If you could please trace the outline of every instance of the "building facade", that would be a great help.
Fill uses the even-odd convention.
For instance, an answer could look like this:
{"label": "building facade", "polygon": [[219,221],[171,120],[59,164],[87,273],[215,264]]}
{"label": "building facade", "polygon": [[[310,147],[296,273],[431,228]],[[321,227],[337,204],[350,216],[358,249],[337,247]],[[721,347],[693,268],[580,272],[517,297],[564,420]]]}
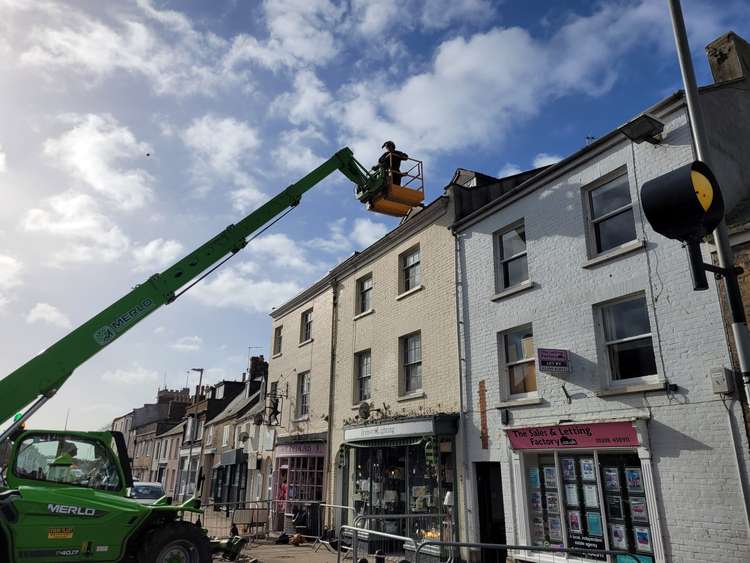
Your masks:
{"label": "building facade", "polygon": [[[526,545],[604,548],[637,553],[642,561],[747,561],[750,557],[747,511],[742,485],[750,458],[740,404],[717,384],[731,365],[715,283],[708,291],[694,292],[681,243],[656,235],[645,220],[640,204],[640,189],[646,181],[693,160],[690,131],[683,98],[677,93],[648,110],[665,125],[659,142],[635,144],[616,130],[460,219],[455,226],[459,256],[461,342],[467,416],[466,512],[468,516],[467,539]],[[734,85],[716,84],[700,91],[707,122],[712,124],[710,139],[715,172],[730,211],[747,191],[748,168],[742,147],[750,146],[750,128],[739,117],[750,109],[750,100]],[[547,556],[520,551],[510,554],[519,561],[553,561]]]}

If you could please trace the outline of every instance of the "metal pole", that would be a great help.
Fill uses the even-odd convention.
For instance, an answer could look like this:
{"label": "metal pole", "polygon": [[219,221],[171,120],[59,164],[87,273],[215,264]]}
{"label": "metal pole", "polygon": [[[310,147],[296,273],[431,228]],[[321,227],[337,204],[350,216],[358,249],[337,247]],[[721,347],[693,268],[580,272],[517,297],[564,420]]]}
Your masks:
{"label": "metal pole", "polygon": [[[669,4],[678,57],[683,81],[696,158],[711,167],[709,148],[704,121],[700,105],[698,88],[692,63],[680,0],[669,0]],[[736,274],[726,274],[724,278],[731,317],[731,327],[739,362],[746,401],[750,401],[750,339],[740,290]],[[728,235],[726,224],[723,218],[713,233],[719,266],[728,270],[734,267],[734,258]]]}
{"label": "metal pole", "polygon": [[[736,272],[734,270],[734,258],[724,217],[713,232],[719,266],[728,272],[724,277],[728,303],[730,308],[732,332],[737,352],[746,402],[750,402],[750,338]],[[699,94],[691,57],[680,0],[669,0],[669,4],[680,68],[683,80],[688,111],[696,157],[711,168],[710,151],[699,98]],[[750,511],[745,484],[741,470],[740,452],[735,449],[738,464],[739,480],[747,529],[750,534]],[[731,411],[728,411],[729,421],[732,426]]]}

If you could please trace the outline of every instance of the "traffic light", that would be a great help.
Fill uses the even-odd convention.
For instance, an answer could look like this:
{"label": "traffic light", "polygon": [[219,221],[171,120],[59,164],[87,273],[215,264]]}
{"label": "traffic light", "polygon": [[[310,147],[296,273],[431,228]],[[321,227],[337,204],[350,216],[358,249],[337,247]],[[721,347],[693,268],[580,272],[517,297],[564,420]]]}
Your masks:
{"label": "traffic light", "polygon": [[708,289],[705,271],[716,271],[715,266],[704,264],[700,248],[700,241],[718,226],[724,216],[724,205],[722,195],[717,180],[708,166],[700,161],[695,161],[644,183],[641,189],[641,200],[646,219],[656,232],[666,237],[682,241],[686,244],[694,289],[699,290]]}

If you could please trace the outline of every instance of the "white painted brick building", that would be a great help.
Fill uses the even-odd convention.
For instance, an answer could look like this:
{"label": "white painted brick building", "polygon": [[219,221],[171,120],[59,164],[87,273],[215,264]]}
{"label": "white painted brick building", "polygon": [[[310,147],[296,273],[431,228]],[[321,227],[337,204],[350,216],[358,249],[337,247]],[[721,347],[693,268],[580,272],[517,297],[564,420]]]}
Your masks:
{"label": "white painted brick building", "polygon": [[[636,552],[646,561],[750,561],[748,520],[739,473],[747,483],[748,443],[738,397],[714,394],[708,370],[731,366],[714,279],[708,291],[693,292],[684,249],[679,243],[656,234],[645,221],[638,198],[643,182],[693,160],[689,127],[682,97],[678,93],[648,110],[666,125],[661,144],[634,144],[616,130],[458,221],[462,361],[467,412],[464,426],[468,455],[465,497],[468,522],[465,539],[525,544],[605,547]],[[715,170],[729,208],[748,192],[750,127],[744,118],[750,110],[746,81],[703,88],[701,94],[709,127]],[[538,348],[569,350],[570,374],[551,374],[540,370]],[[494,479],[502,482],[502,498],[496,497],[492,519],[487,504]],[[551,561],[552,557],[515,552],[516,560]],[[492,536],[491,526],[504,528],[504,537]],[[576,443],[556,442],[567,431]]]}

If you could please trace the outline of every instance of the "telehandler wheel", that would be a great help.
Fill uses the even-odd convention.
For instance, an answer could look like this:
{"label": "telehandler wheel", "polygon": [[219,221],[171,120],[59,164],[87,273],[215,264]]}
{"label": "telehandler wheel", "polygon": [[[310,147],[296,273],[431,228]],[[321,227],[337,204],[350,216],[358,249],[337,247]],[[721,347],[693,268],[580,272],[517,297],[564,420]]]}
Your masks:
{"label": "telehandler wheel", "polygon": [[151,532],[138,553],[138,563],[211,563],[210,542],[201,529],[190,523],[184,522],[175,522]]}

